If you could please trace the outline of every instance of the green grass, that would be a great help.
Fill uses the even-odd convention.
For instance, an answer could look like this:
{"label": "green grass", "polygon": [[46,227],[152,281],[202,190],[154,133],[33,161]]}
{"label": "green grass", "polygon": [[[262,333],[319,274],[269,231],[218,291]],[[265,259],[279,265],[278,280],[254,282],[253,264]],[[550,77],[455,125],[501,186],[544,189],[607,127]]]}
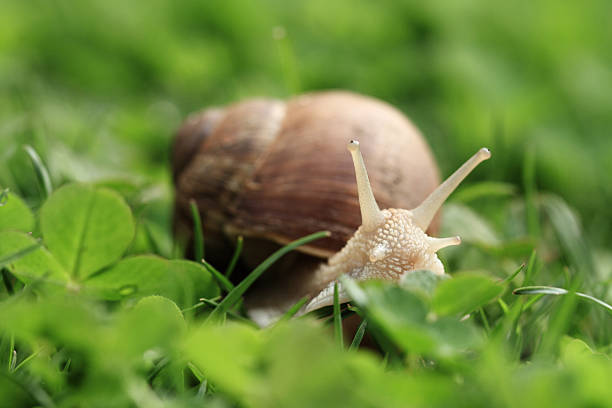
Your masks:
{"label": "green grass", "polygon": [[[354,406],[475,407],[610,406],[612,369],[612,206],[612,144],[610,31],[600,18],[612,14],[610,2],[591,0],[580,3],[541,0],[522,5],[462,1],[400,2],[330,1],[182,1],[154,0],[139,8],[117,0],[89,0],[76,3],[8,0],[0,17],[0,406],[86,407],[193,407]],[[285,247],[239,279],[240,255],[249,250],[239,237],[231,263],[210,265],[206,230],[194,212],[196,262],[183,259],[182,246],[171,234],[172,190],[168,160],[171,135],[190,111],[254,96],[288,97],[296,93],[329,88],[343,88],[379,97],[402,109],[422,130],[446,175],[476,148],[489,145],[493,154],[489,167],[477,170],[444,207],[441,236],[461,235],[464,244],[440,252],[451,279],[441,279],[427,271],[416,271],[398,283],[341,281],[353,300],[349,306],[295,318],[307,299],[301,299],[273,327],[259,330],[244,314],[243,295],[269,266],[295,247],[324,234],[314,234]],[[341,319],[356,315],[362,320],[352,338],[342,332]]]}
{"label": "green grass", "polygon": [[[316,402],[323,405],[386,406],[537,406],[539,400],[561,406],[588,404],[605,406],[611,397],[607,381],[612,369],[609,361],[612,307],[595,295],[610,284],[583,276],[585,257],[593,256],[588,246],[578,245],[582,232],[571,222],[571,212],[559,197],[554,197],[555,218],[538,217],[542,236],[538,242],[539,251],[506,253],[477,245],[479,234],[496,234],[501,247],[507,237],[482,216],[478,229],[466,232],[466,244],[444,254],[454,278],[444,280],[428,271],[414,271],[399,283],[341,281],[354,302],[343,314],[335,294],[332,318],[327,322],[312,317],[292,318],[308,299],[302,299],[273,327],[261,330],[242,314],[242,297],[258,277],[284,254],[328,233],[315,233],[279,249],[235,286],[214,265],[126,252],[139,235],[130,209],[121,195],[104,187],[71,183],[55,190],[39,209],[32,212],[15,194],[8,194],[0,212],[0,256],[3,278],[0,306],[0,361],[6,369],[0,377],[0,390],[19,406],[71,406],[75,398],[89,406],[124,406],[158,404],[176,406],[196,406],[209,403],[245,406],[299,406]],[[357,313],[363,318],[347,350],[343,339],[342,318]],[[358,348],[367,332],[381,354]],[[543,259],[537,254],[557,250],[559,255]],[[503,198],[512,203],[522,199],[513,195]],[[529,222],[515,217],[507,222]],[[575,296],[591,302],[576,303]],[[517,295],[536,295],[529,300]],[[568,379],[576,385],[567,388]]]}

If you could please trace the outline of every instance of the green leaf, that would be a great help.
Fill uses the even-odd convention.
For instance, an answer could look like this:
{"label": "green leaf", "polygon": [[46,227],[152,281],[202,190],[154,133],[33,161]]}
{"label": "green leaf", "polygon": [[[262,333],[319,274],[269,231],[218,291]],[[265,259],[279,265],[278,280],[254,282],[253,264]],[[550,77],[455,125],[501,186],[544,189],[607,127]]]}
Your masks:
{"label": "green leaf", "polygon": [[167,260],[153,255],[142,255],[124,259],[112,267],[87,279],[84,283],[84,289],[89,293],[104,299],[117,301],[122,299],[135,298],[152,295],[159,295],[164,296],[174,301],[182,307],[191,306],[198,297],[213,297],[219,294],[218,288],[206,270],[199,264],[184,260]]}
{"label": "green leaf", "polygon": [[367,320],[363,319],[358,328],[356,332],[349,348],[349,350],[354,350],[358,349],[361,343],[364,336],[367,325]]}
{"label": "green leaf", "polygon": [[416,295],[395,285],[384,282],[370,281],[359,285],[350,279],[342,279],[342,285],[351,297],[364,311],[369,321],[386,332],[396,343],[400,342],[406,350],[421,352],[430,351],[435,347],[434,340],[423,328],[425,324],[427,309],[423,300]]}
{"label": "green leaf", "polygon": [[4,204],[0,206],[0,230],[12,229],[27,232],[33,231],[34,223],[34,217],[28,206],[15,194],[8,192],[4,200]]}
{"label": "green leaf", "polygon": [[188,337],[184,345],[185,353],[190,360],[207,375],[211,375],[215,382],[220,387],[227,393],[235,397],[245,396],[249,391],[257,387],[258,375],[253,370],[257,365],[259,355],[264,339],[259,330],[242,324],[212,325],[207,324],[193,331]]}
{"label": "green leaf", "polygon": [[179,278],[183,276],[189,278],[196,299],[203,298],[213,298],[219,296],[220,292],[218,286],[207,270],[199,263],[187,260],[174,259],[169,261],[171,274]]}
{"label": "green leaf", "polygon": [[589,345],[580,339],[568,337],[563,337],[561,344],[561,353],[562,359],[566,360],[572,358],[582,359],[592,357],[594,354],[593,350],[589,346]]}
{"label": "green leaf", "polygon": [[400,286],[406,289],[410,290],[430,296],[432,295],[435,289],[440,282],[449,278],[449,275],[439,275],[429,270],[415,270],[403,276],[400,281]]}
{"label": "green leaf", "polygon": [[440,283],[435,292],[432,301],[433,310],[438,314],[443,315],[453,315],[469,313],[478,308],[485,305],[493,300],[503,292],[504,288],[489,277],[478,274],[465,273],[457,275],[452,278]]}
{"label": "green leaf", "polygon": [[45,243],[51,252],[71,275],[78,279],[84,279],[104,267],[118,260],[133,239],[135,229],[131,211],[121,196],[112,191],[81,184],[72,184],[57,190],[47,201],[41,209],[40,222]]}
{"label": "green leaf", "polygon": [[343,335],[342,326],[342,319],[339,300],[338,291],[338,281],[334,282],[333,305],[333,312],[334,328],[335,338],[337,343],[341,349],[344,347]]}
{"label": "green leaf", "polygon": [[378,312],[376,312],[390,324],[420,323],[424,322],[428,311],[426,305],[423,300],[411,293],[395,285],[377,282],[368,282],[365,286],[369,301],[376,305]]}
{"label": "green leaf", "polygon": [[[69,279],[68,274],[56,260],[38,241],[28,234],[16,231],[0,231],[0,260],[4,260],[10,271],[20,280],[25,283],[31,283],[42,278],[50,282],[54,281],[59,284],[65,284]],[[20,256],[15,256],[20,252]]]}
{"label": "green leaf", "polygon": [[45,198],[50,196],[53,190],[51,182],[48,171],[42,160],[34,148],[28,145],[24,145],[24,149],[30,158],[36,174],[38,180],[44,192],[44,196]]}
{"label": "green leaf", "polygon": [[428,317],[428,309],[423,299],[415,293],[388,282],[365,282],[359,286],[353,281],[343,278],[342,283],[344,288],[365,313],[369,322],[375,328],[382,329],[391,340],[405,351],[432,355],[443,358],[452,357],[463,352],[468,348],[477,346],[481,338],[470,322],[460,322],[457,318],[448,316],[436,319],[435,316]]}
{"label": "green leaf", "polygon": [[145,297],[139,300],[133,308],[125,312],[120,323],[124,326],[126,331],[134,331],[134,327],[138,327],[138,333],[134,332],[133,346],[145,350],[149,348],[172,342],[178,336],[185,332],[187,328],[186,323],[180,310],[176,304],[171,300],[162,296],[153,295]]}
{"label": "green leaf", "polygon": [[428,331],[435,340],[436,347],[435,352],[438,357],[452,357],[467,350],[476,348],[481,342],[483,338],[475,327],[467,322],[462,322],[450,316],[443,316],[428,325]]}
{"label": "green leaf", "polygon": [[37,242],[29,246],[22,249],[0,258],[0,269],[1,269],[13,263],[17,260],[36,250],[40,248],[40,243]]}
{"label": "green leaf", "polygon": [[140,297],[151,295],[163,295],[172,299],[176,298],[176,286],[168,272],[169,266],[167,260],[153,255],[143,255],[125,258],[110,268],[88,278],[84,283],[85,288],[101,298],[109,300],[121,300],[125,298]]}

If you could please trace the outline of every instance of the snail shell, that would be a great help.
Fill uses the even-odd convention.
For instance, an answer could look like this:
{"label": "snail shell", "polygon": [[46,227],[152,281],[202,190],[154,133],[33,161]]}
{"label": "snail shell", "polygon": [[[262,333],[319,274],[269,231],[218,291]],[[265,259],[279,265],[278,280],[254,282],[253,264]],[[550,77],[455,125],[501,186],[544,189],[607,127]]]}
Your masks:
{"label": "snail shell", "polygon": [[187,119],[175,138],[172,160],[173,175],[176,186],[175,225],[176,233],[188,235],[192,225],[188,201],[194,198],[200,210],[205,230],[207,251],[212,256],[219,254],[219,263],[230,257],[227,242],[237,235],[282,245],[318,230],[330,230],[331,236],[300,248],[304,252],[319,258],[327,258],[341,249],[360,224],[360,213],[351,158],[346,153],[346,141],[359,138],[369,162],[368,168],[374,194],[383,208],[414,208],[439,184],[439,174],[430,149],[418,131],[404,115],[386,103],[367,97],[347,92],[333,91],[302,95],[286,102],[272,99],[251,99],[223,108],[208,109]]}

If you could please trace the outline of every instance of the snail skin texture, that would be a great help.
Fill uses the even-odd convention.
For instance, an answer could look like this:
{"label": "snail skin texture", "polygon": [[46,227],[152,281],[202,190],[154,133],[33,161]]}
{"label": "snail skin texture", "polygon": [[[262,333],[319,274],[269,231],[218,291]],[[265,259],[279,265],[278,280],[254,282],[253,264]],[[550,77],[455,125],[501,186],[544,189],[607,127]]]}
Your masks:
{"label": "snail skin texture", "polygon": [[[441,275],[445,273],[443,266],[435,252],[447,246],[458,245],[461,241],[459,237],[435,238],[428,236],[425,232],[443,203],[462,181],[477,165],[491,156],[489,149],[482,148],[436,189],[418,206],[412,210],[400,209],[392,209],[380,210],[373,194],[358,142],[352,139],[348,145],[354,164],[362,223],[353,236],[341,250],[330,258],[327,264],[321,265],[314,273],[315,280],[328,283],[319,293],[314,295],[298,314],[303,314],[333,304],[334,284],[338,284],[340,302],[345,302],[349,300],[338,281],[339,276],[345,275],[354,280],[380,279],[398,281],[406,274],[418,269],[427,269]],[[278,318],[281,311],[275,308],[262,308],[249,310],[249,316],[261,326],[267,326]]]}

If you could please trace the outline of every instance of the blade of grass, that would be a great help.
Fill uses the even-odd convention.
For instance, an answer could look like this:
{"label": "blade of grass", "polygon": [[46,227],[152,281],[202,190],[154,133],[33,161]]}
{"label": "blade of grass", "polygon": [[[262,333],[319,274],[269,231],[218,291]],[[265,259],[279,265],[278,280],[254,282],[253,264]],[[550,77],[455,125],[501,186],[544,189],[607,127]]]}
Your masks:
{"label": "blade of grass", "polygon": [[[53,408],[57,407],[57,406],[49,395],[46,390],[42,388],[39,381],[31,380],[29,376],[19,375],[10,375],[10,380],[15,383],[15,384],[32,398],[35,402],[32,406],[48,408]],[[12,407],[12,404],[8,405]]]}
{"label": "blade of grass", "polygon": [[291,43],[287,35],[285,28],[281,26],[273,27],[273,38],[277,46],[277,50],[282,70],[284,82],[287,90],[289,93],[295,95],[300,93],[301,86],[300,83],[300,77],[298,71],[295,54]]}
{"label": "blade of grass", "polygon": [[198,207],[194,199],[191,199],[189,203],[192,217],[194,225],[194,255],[196,260],[200,260],[204,258],[205,255],[204,240],[202,225]]}
{"label": "blade of grass", "polygon": [[360,345],[364,336],[367,325],[367,320],[363,319],[357,330],[349,348],[349,350],[356,350]]}
{"label": "blade of grass", "polygon": [[534,304],[544,296],[542,293],[531,298],[526,302],[525,303],[522,309],[522,311],[523,313],[530,309]]}
{"label": "blade of grass", "polygon": [[5,268],[0,268],[0,273],[2,276],[2,280],[6,288],[7,292],[10,296],[14,294],[14,290],[8,270]]}
{"label": "blade of grass", "polygon": [[45,166],[40,157],[34,148],[28,145],[24,145],[23,147],[26,152],[29,156],[31,160],[38,180],[41,185],[46,198],[50,196],[53,190],[49,174]]}
{"label": "blade of grass", "polygon": [[198,381],[203,382],[201,381],[206,381],[206,378],[204,374],[196,365],[191,362],[188,362],[187,365],[188,367],[191,371]]}
{"label": "blade of grass", "polygon": [[545,356],[555,355],[559,350],[561,341],[564,335],[568,334],[573,314],[576,309],[578,301],[578,296],[576,296],[576,291],[580,285],[580,281],[577,277],[571,284],[570,289],[566,295],[564,295],[551,314],[545,331],[543,332],[541,342],[536,349],[536,353]]}
{"label": "blade of grass", "polygon": [[238,260],[242,251],[243,243],[243,238],[242,236],[238,236],[235,250],[232,257],[230,262],[225,272],[225,277],[229,278],[234,270]]}
{"label": "blade of grass", "polygon": [[217,282],[219,286],[227,292],[231,292],[235,287],[223,274],[215,268],[209,263],[202,258],[202,263],[205,267],[213,276]]}
{"label": "blade of grass", "polygon": [[502,284],[510,283],[525,267],[525,263],[523,263],[509,276],[503,280],[502,280],[501,284],[504,285]]}
{"label": "blade of grass", "polygon": [[527,229],[530,236],[537,239],[540,233],[539,228],[539,217],[536,199],[537,192],[536,181],[536,155],[535,146],[531,145],[526,148],[526,152],[523,167],[523,185],[525,192],[525,205]]}
{"label": "blade of grass", "polygon": [[70,369],[72,359],[70,358],[69,357],[64,365],[64,366],[60,371],[65,373],[66,372]]}
{"label": "blade of grass", "polygon": [[[226,314],[231,317],[237,320],[256,328],[259,328],[256,323],[232,311],[227,311]],[[204,304],[212,308],[213,308],[213,310],[219,307],[219,303],[209,299],[201,298],[200,301]]]}
{"label": "blade of grass", "polygon": [[205,397],[208,387],[208,385],[207,380],[203,380],[198,387],[198,392],[197,390],[196,398],[201,400],[202,399]]}
{"label": "blade of grass", "polygon": [[172,248],[171,251],[172,259],[181,259],[185,258],[186,238],[183,236],[177,236],[173,242]]}
{"label": "blade of grass", "polygon": [[35,357],[41,352],[41,349],[38,350],[31,354],[27,357],[13,369],[13,372],[16,372],[22,367]]}
{"label": "blade of grass", "polygon": [[491,329],[486,315],[483,307],[480,307],[479,309],[479,313],[484,326],[487,333],[490,333]]}
{"label": "blade of grass", "polygon": [[283,321],[287,321],[289,320],[308,302],[309,298],[310,297],[306,296],[302,298],[287,311],[279,320],[279,322]]}
{"label": "blade of grass", "polygon": [[161,256],[162,252],[159,246],[152,233],[148,223],[146,221],[142,220],[141,220],[140,224],[143,228],[145,233],[146,238],[150,248],[153,252],[153,253]]}
{"label": "blade of grass", "polygon": [[201,399],[204,397],[207,391],[207,380],[203,372],[196,366],[191,362],[187,362],[187,366],[195,377],[201,383],[198,387],[197,398]]}
{"label": "blade of grass", "polygon": [[[201,298],[199,302],[193,305],[181,310],[182,314],[183,313],[197,309],[208,304],[203,301],[205,298]],[[205,300],[209,300],[215,302],[221,298],[222,297],[218,296],[216,297],[211,299],[207,299]]]}
{"label": "blade of grass", "polygon": [[153,368],[149,374],[147,378],[147,382],[151,385],[152,385],[154,380],[161,371],[170,364],[171,360],[167,357],[163,357]]}
{"label": "blade of grass", "polygon": [[493,146],[492,152],[494,151],[498,161],[495,169],[491,169],[491,173],[490,178],[494,180],[499,180],[504,178],[505,172],[508,168],[507,158],[511,155],[508,154],[508,148],[506,127],[504,119],[501,115],[496,115],[492,117],[491,126],[491,131]]}
{"label": "blade of grass", "polygon": [[220,302],[218,307],[214,310],[208,318],[208,320],[212,320],[221,319],[225,314],[244,294],[247,290],[261,275],[266,270],[275,262],[285,254],[300,246],[321,238],[327,237],[331,234],[327,231],[320,231],[294,241],[288,244],[271,255],[258,266],[243,280]]}
{"label": "blade of grass", "polygon": [[[518,295],[553,295],[558,296],[567,294],[572,292],[565,289],[556,287],[544,286],[530,286],[518,288],[513,291],[513,294]],[[612,313],[612,305],[590,295],[579,292],[573,293],[578,297],[591,301],[603,307]]]}
{"label": "blade of grass", "polygon": [[593,296],[586,294],[578,292],[576,294],[577,296],[591,301],[603,307],[609,311],[611,314],[612,312],[612,305],[609,304]]}
{"label": "blade of grass", "polygon": [[568,293],[567,290],[561,288],[544,286],[527,286],[525,287],[518,288],[513,291],[513,294],[518,295],[528,295],[539,294],[558,295],[562,295]]}
{"label": "blade of grass", "polygon": [[333,307],[333,314],[334,326],[335,338],[338,345],[342,350],[344,343],[343,339],[342,322],[338,291],[338,282],[336,281],[334,282]]}
{"label": "blade of grass", "polygon": [[11,359],[9,365],[9,372],[13,372],[15,369],[16,364],[17,360],[17,349],[16,351],[13,347]]}
{"label": "blade of grass", "polygon": [[546,214],[553,228],[565,255],[572,269],[576,269],[577,275],[589,280],[596,275],[590,272],[595,270],[595,262],[588,241],[583,233],[579,218],[564,200],[557,196],[546,194],[542,199],[542,209]]}
{"label": "blade of grass", "polygon": [[531,254],[530,258],[528,262],[524,277],[523,286],[527,286],[532,281],[535,274],[536,263],[537,259],[537,254],[535,249],[534,249]]}
{"label": "blade of grass", "polygon": [[9,350],[8,363],[7,367],[9,372],[11,371],[11,367],[15,366],[14,365],[13,361],[14,357],[15,340],[14,335],[10,334],[10,342],[8,350]]}
{"label": "blade of grass", "polygon": [[498,302],[501,308],[505,315],[506,314],[507,314],[509,310],[508,305],[502,300],[504,299],[498,298]]}
{"label": "blade of grass", "polygon": [[8,199],[8,194],[10,190],[7,188],[6,188],[1,191],[0,192],[0,207],[4,206],[6,203]]}

